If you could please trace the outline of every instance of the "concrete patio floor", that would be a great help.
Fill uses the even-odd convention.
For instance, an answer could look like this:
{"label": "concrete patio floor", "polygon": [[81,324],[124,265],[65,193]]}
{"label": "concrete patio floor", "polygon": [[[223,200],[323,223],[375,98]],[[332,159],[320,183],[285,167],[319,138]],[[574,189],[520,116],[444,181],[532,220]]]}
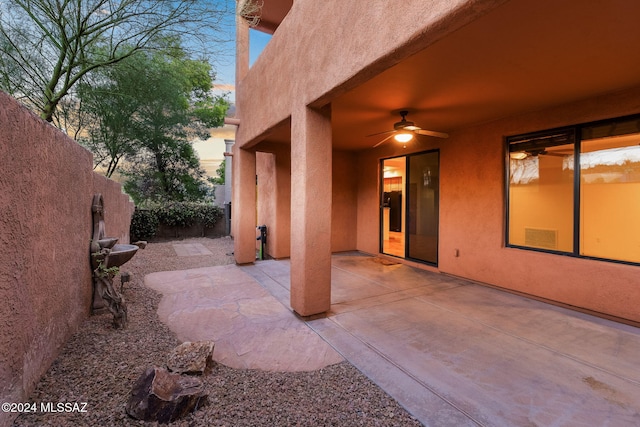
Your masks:
{"label": "concrete patio floor", "polygon": [[145,278],[145,284],[164,293],[158,314],[182,340],[213,339],[216,343],[214,359],[231,366],[279,370],[314,369],[346,359],[394,398],[426,426],[640,426],[640,329],[598,318],[482,286],[460,279],[354,253],[334,255],[332,263],[332,307],[328,317],[305,322],[296,317],[289,308],[289,261],[262,261],[246,266],[226,266],[152,274]]}

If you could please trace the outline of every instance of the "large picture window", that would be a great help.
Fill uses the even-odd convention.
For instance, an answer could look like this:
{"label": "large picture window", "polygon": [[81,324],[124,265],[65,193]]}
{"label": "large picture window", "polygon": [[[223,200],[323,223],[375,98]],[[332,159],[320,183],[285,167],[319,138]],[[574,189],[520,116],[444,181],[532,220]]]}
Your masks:
{"label": "large picture window", "polygon": [[580,256],[634,263],[640,263],[640,116],[595,123],[507,138],[508,152],[508,190],[507,245],[563,253]]}

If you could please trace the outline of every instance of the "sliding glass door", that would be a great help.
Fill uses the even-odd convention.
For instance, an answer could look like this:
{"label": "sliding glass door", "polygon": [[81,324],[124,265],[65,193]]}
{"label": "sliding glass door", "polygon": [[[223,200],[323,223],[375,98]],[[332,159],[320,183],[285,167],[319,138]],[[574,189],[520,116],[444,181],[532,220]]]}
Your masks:
{"label": "sliding glass door", "polygon": [[408,161],[408,194],[407,231],[406,235],[407,245],[407,258],[415,259],[437,265],[438,233],[439,207],[439,152],[433,152],[427,153],[409,156]]}
{"label": "sliding glass door", "polygon": [[439,151],[433,151],[388,159],[384,159],[381,163],[383,179],[381,197],[381,251],[386,254],[437,265],[439,216]]}

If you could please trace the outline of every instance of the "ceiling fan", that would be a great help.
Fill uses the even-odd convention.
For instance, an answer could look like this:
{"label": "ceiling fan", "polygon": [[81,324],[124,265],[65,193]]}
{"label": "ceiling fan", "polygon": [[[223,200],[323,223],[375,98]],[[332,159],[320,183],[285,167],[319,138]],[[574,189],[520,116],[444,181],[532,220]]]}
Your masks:
{"label": "ceiling fan", "polygon": [[441,138],[449,138],[447,133],[425,130],[415,125],[415,123],[406,119],[409,112],[408,110],[402,110],[398,112],[401,116],[401,120],[395,123],[393,130],[386,131],[372,134],[366,136],[368,137],[386,134],[390,134],[390,135],[372,147],[374,148],[380,145],[392,137],[398,142],[405,143],[413,139],[414,135],[420,135],[431,136]]}
{"label": "ceiling fan", "polygon": [[525,159],[529,157],[548,156],[565,157],[570,155],[574,152],[570,151],[562,150],[553,151],[545,148],[535,148],[530,150],[511,152],[510,154],[510,158],[516,160],[521,160]]}
{"label": "ceiling fan", "polygon": [[523,160],[529,157],[548,156],[565,157],[573,154],[573,135],[566,132],[560,132],[555,134],[529,137],[531,138],[519,139],[510,146],[510,150],[509,157],[514,160]]}

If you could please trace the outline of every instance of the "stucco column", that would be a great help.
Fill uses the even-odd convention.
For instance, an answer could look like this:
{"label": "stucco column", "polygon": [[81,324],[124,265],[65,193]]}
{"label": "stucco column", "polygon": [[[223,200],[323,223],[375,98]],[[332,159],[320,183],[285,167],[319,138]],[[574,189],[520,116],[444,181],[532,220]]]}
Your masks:
{"label": "stucco column", "polygon": [[292,116],[291,158],[291,306],[300,316],[309,316],[329,311],[331,298],[331,223],[332,201],[332,150],[330,108],[320,111],[303,107],[295,110]]}
{"label": "stucco column", "polygon": [[233,147],[235,140],[225,139],[225,150],[224,155],[225,167],[224,178],[225,182],[224,193],[224,199],[223,203],[226,205],[232,201],[232,179],[233,157],[231,154],[233,150]]}
{"label": "stucco column", "polygon": [[279,258],[290,257],[291,241],[291,184],[291,156],[290,147],[283,147],[283,149],[277,151],[275,156],[276,190],[276,208],[277,230],[276,239],[272,242],[274,252],[273,256]]}
{"label": "stucco column", "polygon": [[252,263],[255,261],[256,235],[256,156],[255,152],[235,147],[234,145],[233,177],[234,175],[233,183],[232,224],[234,240],[234,255],[236,263],[241,264]]}

